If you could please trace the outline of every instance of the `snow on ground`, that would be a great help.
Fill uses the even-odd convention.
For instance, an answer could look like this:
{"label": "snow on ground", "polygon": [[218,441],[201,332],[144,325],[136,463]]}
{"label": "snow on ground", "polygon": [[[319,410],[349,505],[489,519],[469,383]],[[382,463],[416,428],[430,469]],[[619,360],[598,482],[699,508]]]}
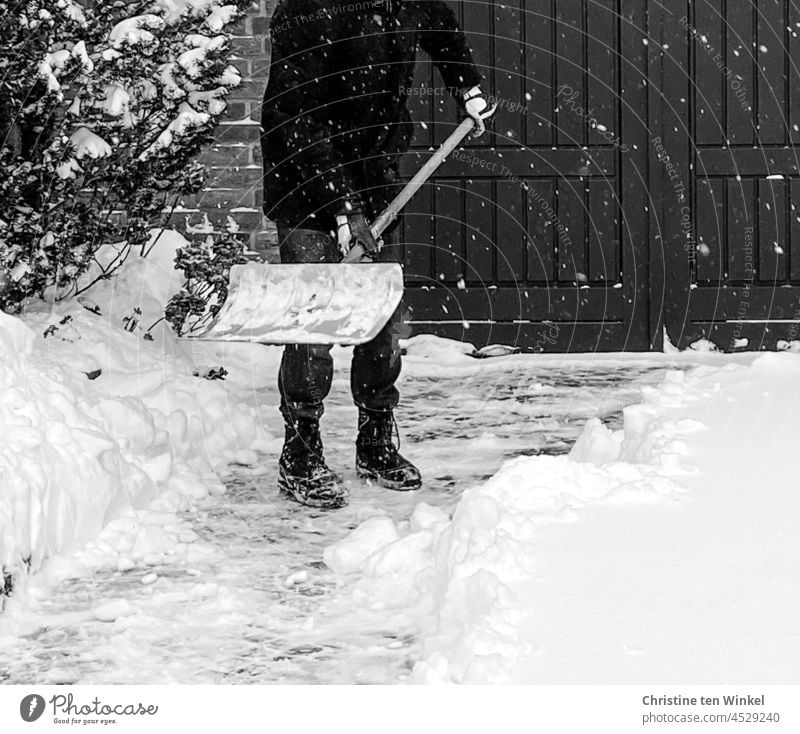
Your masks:
{"label": "snow on ground", "polygon": [[[176,285],[171,253],[180,241],[167,234],[145,260],[132,259],[116,278],[53,310],[32,310],[22,319],[0,315],[0,423],[5,441],[0,449],[0,560],[17,584],[0,617],[0,681],[20,683],[262,682],[744,682],[795,682],[800,638],[793,626],[799,609],[796,491],[800,355],[730,355],[701,352],[660,355],[513,355],[475,361],[469,346],[425,336],[408,341],[398,414],[405,452],[422,467],[426,486],[416,493],[392,493],[359,483],[352,468],[356,414],[348,392],[348,349],[336,349],[337,371],[322,427],[329,459],[351,485],[352,505],[337,512],[312,511],[279,498],[275,484],[281,429],[275,381],[280,350],[257,345],[181,343],[159,324],[151,342],[141,338]],[[230,373],[223,383],[193,375],[221,365]]]}
{"label": "snow on ground", "polygon": [[[409,342],[399,412],[404,450],[422,466],[427,484],[419,493],[394,493],[358,483],[352,467],[356,412],[349,395],[348,350],[335,350],[338,368],[323,424],[328,457],[351,485],[352,505],[335,513],[308,510],[279,498],[275,486],[278,440],[262,445],[255,457],[229,450],[224,459],[238,461],[223,479],[227,492],[219,496],[212,477],[208,495],[185,502],[184,509],[160,514],[162,525],[176,526],[171,549],[141,557],[118,552],[122,540],[108,529],[81,551],[56,555],[14,595],[0,619],[0,681],[109,683],[170,682],[394,682],[405,679],[419,653],[412,619],[401,610],[353,603],[348,580],[342,580],[323,563],[324,550],[370,517],[388,517],[402,526],[420,500],[451,513],[463,488],[488,479],[508,457],[537,452],[566,453],[587,418],[595,416],[616,425],[621,407],[638,399],[640,384],[652,382],[662,370],[652,359],[622,365],[606,358],[597,369],[584,357],[582,365],[552,362],[541,370],[535,360],[504,359],[480,361],[467,357],[449,373],[443,353],[453,351],[453,343],[425,338]],[[276,382],[278,350],[254,345],[190,345],[190,362],[229,369],[225,382],[194,381],[202,387],[225,388],[232,411],[251,411],[268,435],[280,435]],[[114,343],[127,355],[128,369],[136,374],[141,350],[147,353],[156,346],[122,333]],[[228,433],[225,415],[206,418],[217,436]],[[176,382],[191,382],[184,359],[175,357],[183,372]],[[112,289],[118,294],[138,291],[135,282]],[[59,362],[84,359],[84,349],[77,349]],[[173,341],[163,341],[166,355],[180,350]],[[171,375],[176,363],[165,357],[165,372]],[[79,374],[78,386],[95,384],[84,375]],[[120,301],[117,318],[131,312]],[[69,349],[69,343],[56,343],[53,349]]]}
{"label": "snow on ground", "polygon": [[[165,554],[191,554],[193,535],[176,515],[207,495],[225,491],[216,473],[231,461],[252,460],[256,450],[267,450],[272,444],[255,410],[224,385],[193,376],[194,367],[165,328],[155,328],[153,341],[143,340],[140,329],[157,321],[176,274],[171,266],[175,247],[181,241],[174,235],[165,235],[147,259],[132,254],[118,278],[101,282],[81,297],[50,308],[34,303],[23,319],[0,313],[0,427],[3,437],[0,460],[3,491],[0,495],[0,562],[5,577],[16,584],[19,597],[29,571],[40,571],[48,557],[80,551],[82,565],[129,567],[142,560]],[[72,573],[66,564],[59,573]]]}
{"label": "snow on ground", "polygon": [[383,518],[371,519],[325,552],[326,563],[350,581],[352,597],[365,605],[381,604],[411,617],[421,650],[410,679],[416,682],[664,683],[745,682],[797,683],[799,673],[800,553],[795,537],[800,514],[796,443],[800,435],[800,360],[795,354],[767,354],[751,363],[699,367],[688,374],[669,371],[659,387],[644,387],[642,403],[624,408],[624,426],[613,431],[591,418],[568,455],[523,457],[507,461],[492,478],[465,491],[452,514],[418,504],[408,523],[394,524]]}

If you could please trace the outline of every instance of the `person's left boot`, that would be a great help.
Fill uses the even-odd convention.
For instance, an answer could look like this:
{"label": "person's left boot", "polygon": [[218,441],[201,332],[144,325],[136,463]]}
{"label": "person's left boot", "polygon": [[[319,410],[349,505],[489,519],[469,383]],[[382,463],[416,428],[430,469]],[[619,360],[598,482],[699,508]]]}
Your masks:
{"label": "person's left boot", "polygon": [[396,425],[392,411],[370,411],[359,407],[359,416],[356,452],[356,470],[359,477],[374,482],[383,487],[401,491],[417,489],[422,485],[421,473],[418,468],[400,454],[394,440]]}

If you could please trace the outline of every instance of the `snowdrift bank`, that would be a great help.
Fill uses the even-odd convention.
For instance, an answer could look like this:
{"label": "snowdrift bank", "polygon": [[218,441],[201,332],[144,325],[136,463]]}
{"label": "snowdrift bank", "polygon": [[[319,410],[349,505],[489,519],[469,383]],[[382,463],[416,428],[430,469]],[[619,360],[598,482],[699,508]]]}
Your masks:
{"label": "snowdrift bank", "polygon": [[[743,640],[753,639],[753,619],[739,617],[730,594],[758,594],[777,610],[800,609],[800,597],[786,585],[774,585],[774,563],[787,561],[795,580],[800,567],[797,544],[776,543],[776,518],[800,520],[795,486],[800,461],[787,444],[778,455],[773,451],[774,435],[766,430],[753,435],[753,415],[783,436],[800,434],[800,420],[790,408],[800,400],[800,358],[793,355],[764,355],[749,366],[701,367],[689,374],[670,372],[660,388],[645,388],[643,403],[624,410],[624,429],[612,432],[592,419],[568,456],[523,457],[507,462],[490,481],[464,492],[452,516],[420,504],[408,523],[396,526],[387,517],[372,518],[325,552],[325,562],[338,573],[351,575],[354,594],[365,607],[395,609],[399,618],[411,617],[420,648],[412,682],[689,682],[735,674],[729,650],[741,650],[743,680],[750,680],[760,655],[764,670],[783,671],[775,651],[791,636],[784,626],[766,625],[774,637],[749,650]],[[751,469],[731,476],[728,468],[741,454],[744,440],[752,457],[771,455],[774,461],[758,469],[762,482],[772,486],[773,513],[763,527],[748,521],[760,507],[757,496],[747,494],[758,480]],[[709,578],[719,578],[721,566],[738,561],[738,572],[750,581],[748,590],[732,577],[716,598],[706,593]],[[692,629],[696,620],[683,616],[688,608],[708,622],[696,637],[684,636],[683,666],[676,664],[674,642],[680,631]],[[700,513],[705,529],[690,537],[680,529]],[[742,505],[746,496],[753,505],[730,521],[731,506]],[[697,544],[715,536],[715,554]],[[769,545],[774,548],[772,562],[764,561]],[[737,625],[750,632],[734,638]],[[642,588],[652,589],[644,602]]]}
{"label": "snowdrift bank", "polygon": [[228,385],[192,376],[198,370],[186,348],[171,336],[167,327],[155,329],[152,342],[142,339],[143,330],[159,319],[168,295],[179,284],[171,263],[182,238],[176,233],[164,233],[146,259],[132,254],[116,278],[101,282],[81,297],[50,309],[36,306],[21,319],[0,312],[0,563],[5,575],[18,575],[25,569],[38,570],[52,554],[74,551],[95,540],[102,544],[103,555],[123,565],[164,553],[192,541],[174,515],[208,493],[223,491],[216,474],[230,461],[252,462],[255,450],[268,450],[271,444],[247,392],[237,392]]}

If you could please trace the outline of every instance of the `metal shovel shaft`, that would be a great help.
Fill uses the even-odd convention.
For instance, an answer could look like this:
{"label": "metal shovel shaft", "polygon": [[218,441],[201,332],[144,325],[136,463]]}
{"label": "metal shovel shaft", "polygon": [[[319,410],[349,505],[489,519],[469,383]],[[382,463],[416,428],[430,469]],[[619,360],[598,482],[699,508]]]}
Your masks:
{"label": "metal shovel shaft", "polygon": [[[371,227],[372,234],[377,239],[438,168],[449,154],[466,138],[475,126],[475,121],[470,117],[466,117],[455,130],[406,184],[400,192],[389,204],[384,211],[374,222]],[[364,256],[366,250],[360,245],[355,245],[343,260],[344,263],[357,262]]]}

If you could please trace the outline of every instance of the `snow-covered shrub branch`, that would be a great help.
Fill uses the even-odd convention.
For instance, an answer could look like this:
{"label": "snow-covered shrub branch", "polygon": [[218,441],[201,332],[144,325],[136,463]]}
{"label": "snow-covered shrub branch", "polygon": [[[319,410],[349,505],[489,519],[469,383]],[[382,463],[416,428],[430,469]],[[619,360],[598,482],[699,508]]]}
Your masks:
{"label": "snow-covered shrub branch", "polygon": [[208,142],[226,106],[225,97],[241,81],[230,61],[229,29],[250,4],[250,0],[120,0],[101,3],[71,0],[30,0],[20,3],[0,2],[0,253],[0,309],[17,311],[26,297],[41,295],[50,285],[62,296],[73,292],[77,276],[89,269],[97,248],[106,243],[124,241],[131,247],[143,247],[150,231],[178,196],[197,192],[204,184],[205,172],[195,157]]}
{"label": "snow-covered shrub branch", "polygon": [[175,267],[183,272],[186,280],[182,289],[172,296],[165,310],[165,318],[177,334],[182,335],[189,334],[206,325],[208,319],[217,314],[227,298],[230,269],[234,265],[246,262],[244,242],[233,235],[228,235],[215,241],[208,237],[205,243],[189,244],[177,250]]}

